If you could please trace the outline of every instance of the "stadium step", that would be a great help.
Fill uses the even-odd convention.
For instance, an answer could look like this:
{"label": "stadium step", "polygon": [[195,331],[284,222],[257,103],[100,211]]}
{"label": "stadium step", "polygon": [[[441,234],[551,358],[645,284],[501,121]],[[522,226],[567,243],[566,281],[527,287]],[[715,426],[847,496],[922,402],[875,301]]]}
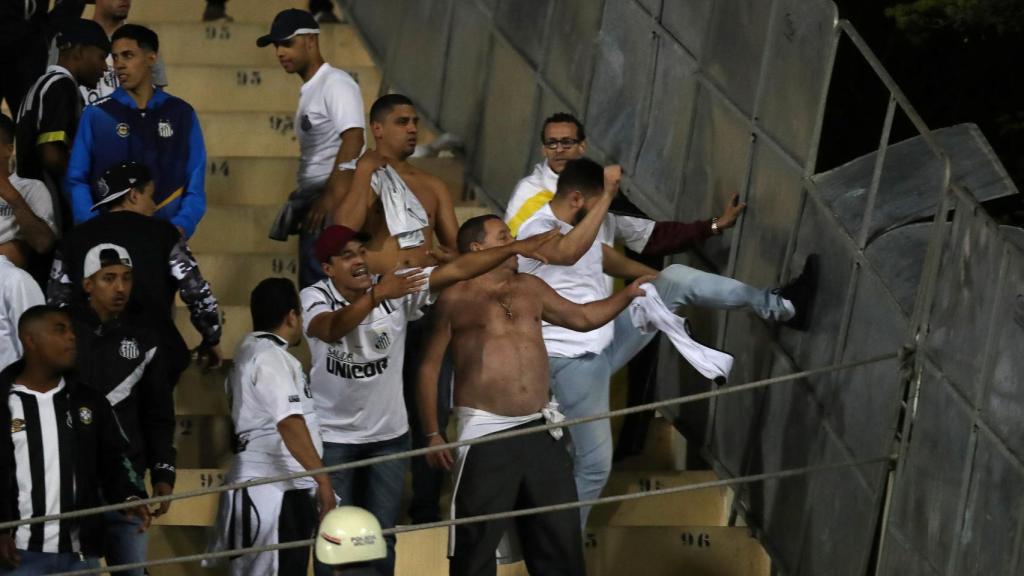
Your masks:
{"label": "stadium step", "polygon": [[[195,23],[200,21],[206,4],[206,0],[145,0],[131,3],[130,21],[143,24],[165,22]],[[228,14],[237,22],[259,23],[269,28],[269,23],[278,11],[290,8],[308,9],[308,0],[237,0],[227,4]],[[93,7],[88,4],[82,18],[92,18]]]}
{"label": "stadium step", "polygon": [[188,240],[193,253],[199,254],[215,252],[237,254],[241,253],[279,255],[297,255],[297,236],[289,237],[288,241],[271,240],[267,235],[280,207],[275,205],[230,205],[212,204],[207,206],[207,211],[195,234]]}
{"label": "stadium step", "polygon": [[[211,526],[215,524],[218,501],[218,494],[210,494],[202,496],[177,500],[173,502],[167,514],[155,519],[153,525],[178,526]],[[191,469],[185,469],[179,468],[176,476],[175,491],[180,493],[208,487],[220,486],[224,484],[225,471],[219,468]]]}
{"label": "stadium step", "polygon": [[297,281],[297,254],[241,254],[210,252],[204,252],[196,256],[204,276],[211,284],[213,291],[221,305],[248,306],[252,289],[262,280],[269,277],[285,277]]}
{"label": "stadium step", "polygon": [[[265,67],[172,65],[167,68],[168,92],[185,100],[201,115],[206,112],[243,111],[274,111],[295,109],[302,81],[297,75],[287,73],[279,66]],[[342,67],[359,82],[364,102],[364,112],[368,112],[379,90],[381,79],[378,70],[371,66]]]}
{"label": "stadium step", "polygon": [[587,552],[588,573],[592,575],[613,575],[634,574],[648,576],[677,576],[682,573],[691,576],[767,576],[771,573],[770,560],[758,541],[750,535],[747,529],[736,527],[672,526],[642,527],[603,527],[586,533],[584,545]]}
{"label": "stadium step", "polygon": [[231,360],[226,360],[221,368],[204,372],[194,364],[188,367],[182,374],[174,390],[175,412],[177,416],[229,416],[230,412],[224,384],[232,364]]}
{"label": "stadium step", "polygon": [[[296,187],[296,176],[298,168],[297,155],[285,157],[210,156],[207,161],[206,180],[207,199],[209,204],[268,205],[280,206]],[[448,157],[414,158],[410,160],[412,164],[442,179],[456,204],[461,203],[465,185],[464,176],[464,164],[460,158]]]}
{"label": "stadium step", "polygon": [[207,112],[199,116],[208,156],[241,156],[269,158],[298,158],[298,145],[294,130],[294,110],[285,109],[280,111],[242,112]]}
{"label": "stadium step", "polygon": [[[194,22],[151,22],[147,24],[159,35],[161,55],[167,65],[188,64],[212,66],[278,67],[275,51],[271,46],[259,48],[255,40],[269,31],[269,24],[216,22],[204,23]],[[355,30],[351,25],[340,24],[322,27],[319,37],[320,49],[325,60],[341,68],[374,66],[373,60],[359,40]]]}
{"label": "stadium step", "polygon": [[204,415],[200,416],[178,415],[176,419],[175,442],[178,453],[177,465],[179,472],[189,469],[206,468],[223,468],[229,463],[232,452],[232,424],[229,416],[219,415]]}
{"label": "stadium step", "polygon": [[[592,526],[667,526],[678,525],[725,526],[728,519],[728,511],[725,505],[728,491],[718,488],[707,488],[697,490],[644,498],[599,506],[595,507],[591,513],[590,522]],[[614,470],[601,496],[611,496],[642,493],[654,490],[695,484],[718,479],[712,471],[657,472],[653,473],[624,470]]]}

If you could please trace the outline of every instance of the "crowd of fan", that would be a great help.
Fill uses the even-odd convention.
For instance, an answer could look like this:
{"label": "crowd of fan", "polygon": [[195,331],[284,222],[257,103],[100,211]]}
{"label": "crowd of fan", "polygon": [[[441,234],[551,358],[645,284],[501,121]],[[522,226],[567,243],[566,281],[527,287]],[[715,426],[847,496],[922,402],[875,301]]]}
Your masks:
{"label": "crowd of fan", "polygon": [[[407,161],[417,148],[419,118],[409,97],[387,94],[375,101],[366,122],[359,86],[347,73],[326,63],[318,47],[319,21],[333,21],[330,2],[318,2],[319,17],[300,10],[284,10],[256,45],[273,46],[282,68],[302,79],[295,124],[301,153],[296,190],[289,195],[268,235],[277,240],[299,235],[299,291],[289,279],[268,278],[253,289],[250,304],[254,330],[237,345],[227,383],[237,452],[226,479],[233,482],[351,462],[446,442],[449,414],[457,415],[460,440],[608,410],[609,379],[663,330],[692,365],[710,378],[727,378],[732,358],[693,342],[684,323],[670,312],[684,305],[748,309],[764,319],[803,328],[814,289],[814,261],[791,284],[774,291],[682,266],[649,267],[614,248],[617,241],[648,260],[682,252],[733,226],[746,205],[733,201],[718,218],[684,223],[611,213],[622,170],[587,160],[584,127],[572,114],[558,113],[544,121],[540,137],[544,159],[516,186],[504,218],[484,215],[458,226],[450,193],[441,180]],[[220,306],[188,246],[205,212],[206,153],[199,118],[189,103],[169,94],[157,33],[126,22],[130,1],[96,0],[94,20],[80,19],[83,2],[64,0],[53,10],[19,14],[21,36],[32,26],[52,25],[51,63],[18,90],[5,80],[3,96],[16,119],[0,115],[0,381],[5,395],[2,417],[12,428],[0,446],[0,522],[173,493],[176,472],[174,386],[194,359],[204,371],[222,365]],[[439,498],[446,471],[456,475],[451,515],[459,517],[598,497],[612,467],[611,435],[607,420],[561,430],[413,459],[411,521],[418,523],[440,520]],[[320,518],[339,503],[364,506],[387,528],[396,524],[408,463],[393,461],[222,494],[211,551],[310,538]],[[0,574],[35,574],[146,559],[148,522],[170,509],[168,504],[23,526],[0,534]],[[587,508],[459,527],[451,535],[452,574],[493,574],[500,539],[515,526],[530,573],[580,574]],[[306,574],[308,549],[241,555],[230,562],[235,574]],[[190,351],[172,319],[177,294],[203,341]],[[389,535],[383,557],[356,569],[387,575],[394,572],[395,538]],[[312,357],[309,376],[288,349],[307,338]],[[208,2],[206,18],[226,17],[224,2]],[[633,282],[615,294],[608,275]]]}

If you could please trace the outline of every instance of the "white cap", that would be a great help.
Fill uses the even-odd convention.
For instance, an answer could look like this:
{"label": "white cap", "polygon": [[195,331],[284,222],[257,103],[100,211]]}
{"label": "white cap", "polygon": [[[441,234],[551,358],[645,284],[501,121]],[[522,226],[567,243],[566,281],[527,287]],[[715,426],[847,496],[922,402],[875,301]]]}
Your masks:
{"label": "white cap", "polygon": [[386,545],[379,522],[369,511],[353,506],[342,506],[329,511],[321,522],[316,540],[315,549],[316,558],[321,562],[330,565],[337,565],[366,562],[385,558],[387,554]]}
{"label": "white cap", "polygon": [[95,246],[88,251],[84,259],[82,277],[87,278],[93,275],[104,267],[114,265],[122,265],[132,268],[132,260],[127,250],[120,246],[109,243],[103,243]]}

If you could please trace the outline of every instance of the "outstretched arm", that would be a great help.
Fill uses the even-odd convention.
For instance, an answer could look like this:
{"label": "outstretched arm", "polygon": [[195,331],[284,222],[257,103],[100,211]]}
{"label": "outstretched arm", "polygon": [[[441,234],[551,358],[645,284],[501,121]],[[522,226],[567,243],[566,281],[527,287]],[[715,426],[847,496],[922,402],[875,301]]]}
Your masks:
{"label": "outstretched arm", "polygon": [[[444,431],[439,428],[437,413],[438,380],[440,375],[444,356],[451,338],[450,321],[443,296],[437,307],[431,334],[426,346],[418,373],[417,396],[422,430],[413,431],[413,433],[421,433],[426,437],[428,447],[445,443]],[[429,466],[450,470],[453,463],[452,454],[446,450],[425,455]]]}
{"label": "outstretched arm", "polygon": [[653,276],[643,276],[638,278],[626,288],[605,299],[583,304],[576,304],[562,297],[542,280],[530,275],[523,275],[521,279],[530,283],[534,294],[541,300],[543,308],[542,319],[550,323],[581,332],[587,332],[601,327],[611,321],[628,306],[633,299],[645,295],[640,285],[653,280]]}
{"label": "outstretched arm", "polygon": [[380,281],[369,290],[348,305],[333,311],[319,313],[310,320],[306,331],[307,335],[325,342],[334,342],[339,340],[357,327],[382,300],[399,298],[420,291],[427,281],[427,276],[421,273],[421,269],[412,269],[400,273],[390,272],[381,276]]}
{"label": "outstretched arm", "polygon": [[437,292],[460,281],[467,280],[485,273],[497,267],[510,257],[519,255],[544,261],[542,254],[544,246],[549,242],[561,237],[557,231],[552,230],[523,240],[513,242],[504,246],[462,254],[453,260],[436,268],[430,276],[430,282],[431,290]]}

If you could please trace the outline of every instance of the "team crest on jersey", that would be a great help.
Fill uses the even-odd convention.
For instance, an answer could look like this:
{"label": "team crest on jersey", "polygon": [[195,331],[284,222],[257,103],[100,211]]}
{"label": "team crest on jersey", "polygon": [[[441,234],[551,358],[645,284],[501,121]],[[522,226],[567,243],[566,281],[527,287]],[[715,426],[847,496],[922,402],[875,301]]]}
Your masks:
{"label": "team crest on jersey", "polygon": [[174,132],[169,121],[165,119],[161,119],[158,123],[158,135],[164,138],[169,138],[173,136]]}
{"label": "team crest on jersey", "polygon": [[300,124],[303,131],[308,131],[312,128],[312,124],[307,114],[303,114]]}
{"label": "team crest on jersey", "polygon": [[391,338],[387,332],[384,332],[378,335],[374,343],[374,347],[377,351],[382,352],[386,351],[389,346],[391,342]]}
{"label": "team crest on jersey", "polygon": [[79,420],[83,425],[87,425],[91,424],[93,420],[93,416],[92,411],[88,408],[83,406],[79,408]]}
{"label": "team crest on jersey", "polygon": [[115,131],[118,136],[124,138],[128,136],[130,132],[129,125],[123,122],[116,125]]}
{"label": "team crest on jersey", "polygon": [[139,347],[137,341],[132,338],[126,338],[121,341],[119,351],[120,356],[129,360],[133,360],[139,357],[140,353]]}
{"label": "team crest on jersey", "polygon": [[25,429],[26,425],[24,420],[19,418],[13,418],[11,421],[11,434],[15,434],[15,433],[23,431]]}

